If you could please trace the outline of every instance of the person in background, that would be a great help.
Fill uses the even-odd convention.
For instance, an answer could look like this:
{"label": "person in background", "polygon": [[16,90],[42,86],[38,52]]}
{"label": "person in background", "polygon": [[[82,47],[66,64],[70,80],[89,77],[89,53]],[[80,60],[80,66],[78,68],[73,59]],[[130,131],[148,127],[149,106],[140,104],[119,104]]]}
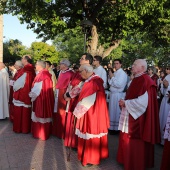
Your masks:
{"label": "person in background", "polygon": [[50,61],[45,61],[46,65],[46,69],[48,70],[52,77],[53,87],[54,95],[55,93],[57,80],[54,72],[52,69],[51,66],[52,65]]}
{"label": "person in background", "polygon": [[0,119],[7,119],[5,118],[9,117],[9,108],[8,104],[9,98],[9,91],[10,93],[9,86],[9,75],[5,68],[5,64],[2,62],[0,62]]}
{"label": "person in background", "polygon": [[9,67],[9,74],[11,78],[13,78],[17,71],[14,65],[14,63],[10,63],[8,67]]}
{"label": "person in background", "polygon": [[127,83],[127,75],[123,70],[121,67],[122,65],[122,63],[120,59],[115,59],[114,62],[114,67],[116,71],[114,73],[110,72],[109,73],[109,77],[108,81],[110,86],[110,93],[109,106],[110,124],[109,133],[111,134],[115,134],[119,132],[118,129],[120,113],[121,112],[120,109],[118,101],[122,98],[124,97],[124,90]]}
{"label": "person in background", "polygon": [[58,63],[53,63],[51,67],[52,67],[52,71],[53,70],[56,77],[57,80],[59,75],[60,70],[58,65],[56,64]]}
{"label": "person in background", "polygon": [[168,99],[169,99],[167,95],[166,96],[168,89],[169,84],[170,86],[170,66],[167,66],[166,70],[166,74],[167,74],[165,78],[164,78],[162,83],[161,84],[161,88],[160,90],[163,96],[164,96],[161,102],[159,113],[160,124],[161,136],[161,144],[164,145],[164,140],[163,135],[164,137],[164,131],[165,127],[168,114],[168,113],[170,109],[170,104],[168,103]]}
{"label": "person in background", "polygon": [[[161,165],[161,166],[160,170],[169,170],[170,168],[170,159],[169,161],[170,155],[170,109],[168,114],[166,123],[164,136],[165,142],[163,150]],[[166,94],[169,99],[168,99],[170,103],[170,86],[168,86],[168,93]]]}
{"label": "person in background", "polygon": [[105,93],[103,85],[103,80],[98,76],[93,73],[93,67],[89,65],[85,64],[80,66],[80,73],[82,78],[85,79],[85,82],[80,93],[78,100],[78,102],[73,112],[73,113],[77,120],[76,123],[76,129],[75,133],[78,137],[78,160],[80,160],[83,166],[88,166],[95,165],[99,164],[101,159],[105,159],[108,158],[109,153],[108,152],[108,137],[107,139],[109,124],[109,120],[108,109],[107,107]]}
{"label": "person in background", "polygon": [[101,66],[102,58],[101,56],[96,55],[95,57],[94,55],[93,64],[94,68],[95,66],[94,72],[95,74],[102,78],[103,82],[104,82],[103,87],[104,85],[104,89],[107,89],[107,73],[105,69]]}
{"label": "person in background", "polygon": [[31,130],[31,100],[29,96],[29,93],[31,89],[32,85],[32,83],[35,77],[35,73],[34,66],[31,64],[32,62],[31,56],[27,55],[24,55],[21,61],[24,67],[23,67],[21,72],[16,76],[16,81],[14,82],[13,89],[14,90],[13,95],[14,112],[13,113],[14,117],[13,124],[13,131],[17,133],[29,133]]}
{"label": "person in background", "polygon": [[138,59],[133,63],[132,68],[132,72],[134,77],[126,93],[125,100],[121,99],[119,102],[121,109],[121,113],[119,123],[119,130],[120,130],[118,151],[117,156],[117,161],[124,165],[124,170],[145,170],[146,168],[150,168],[154,166],[154,144],[160,142],[160,132],[159,119],[157,97],[157,87],[156,85],[145,72],[146,72],[147,68],[147,62],[143,59]]}
{"label": "person in background", "polygon": [[48,70],[44,69],[46,68],[46,62],[40,60],[38,61],[37,61],[35,66],[38,74],[36,76],[33,82],[31,91],[29,94],[33,103],[32,110],[32,117],[31,115],[32,123],[32,128],[31,130],[33,137],[38,138],[39,138],[42,140],[47,140],[50,136],[52,128],[52,118],[54,107],[54,102],[53,83],[51,77],[51,75]]}
{"label": "person in background", "polygon": [[157,85],[158,78],[159,78],[157,74],[156,73],[156,68],[153,66],[148,67],[148,71],[147,69],[148,74],[155,83]]}
{"label": "person in background", "polygon": [[60,138],[64,139],[65,133],[65,129],[66,111],[66,100],[64,99],[64,95],[66,92],[67,88],[69,84],[72,79],[73,75],[74,74],[72,70],[69,69],[70,63],[70,61],[66,59],[64,59],[60,61],[60,72],[56,86],[55,104],[54,109],[53,119],[52,134]]}
{"label": "person in background", "polygon": [[14,113],[12,112],[14,112],[13,108],[14,110],[14,105],[12,101],[13,101],[13,87],[14,83],[16,80],[18,73],[19,75],[22,70],[23,66],[23,65],[21,61],[19,60],[17,60],[14,65],[14,66],[17,71],[14,76],[10,81],[10,90],[9,105],[10,105],[9,110],[10,115],[9,118],[10,116],[10,121],[13,122],[14,117]]}

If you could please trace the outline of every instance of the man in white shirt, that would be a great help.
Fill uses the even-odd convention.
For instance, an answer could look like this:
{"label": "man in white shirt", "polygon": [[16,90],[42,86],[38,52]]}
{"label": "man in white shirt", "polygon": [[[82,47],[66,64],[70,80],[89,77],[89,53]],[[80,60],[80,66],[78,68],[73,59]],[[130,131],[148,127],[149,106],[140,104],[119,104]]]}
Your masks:
{"label": "man in white shirt", "polygon": [[9,76],[7,71],[6,71],[4,63],[0,62],[0,119],[4,119],[8,117],[9,117],[9,109],[8,105],[9,95]]}
{"label": "man in white shirt", "polygon": [[119,100],[124,97],[124,90],[127,83],[127,75],[121,67],[122,65],[122,63],[120,59],[115,59],[114,62],[114,67],[116,71],[114,73],[110,72],[109,73],[109,77],[108,82],[110,86],[110,93],[109,106],[110,122],[110,126],[109,130],[110,134],[113,134],[118,132],[119,119],[121,110],[120,109],[119,104]]}
{"label": "man in white shirt", "polygon": [[105,69],[101,66],[102,58],[101,56],[94,56],[93,65],[95,68],[94,70],[93,70],[95,74],[99,76],[101,79],[102,77],[102,80],[104,81],[103,85],[105,90],[106,88],[107,90],[107,74]]}

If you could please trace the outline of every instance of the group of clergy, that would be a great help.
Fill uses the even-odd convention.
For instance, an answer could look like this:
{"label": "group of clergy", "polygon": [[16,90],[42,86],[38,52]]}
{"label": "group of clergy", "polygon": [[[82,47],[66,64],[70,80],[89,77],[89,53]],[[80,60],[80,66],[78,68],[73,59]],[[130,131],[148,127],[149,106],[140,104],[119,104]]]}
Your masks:
{"label": "group of clergy", "polygon": [[[78,71],[74,72],[69,68],[70,62],[66,59],[60,60],[60,73],[54,90],[54,82],[51,74],[46,67],[47,63],[40,60],[36,62],[35,67],[31,64],[31,57],[28,55],[23,56],[21,61],[16,61],[15,66],[17,72],[10,83],[11,87],[10,104],[10,118],[13,123],[13,131],[17,133],[32,133],[33,137],[47,140],[52,134],[61,139],[64,139],[64,145],[70,148],[77,148],[78,160],[80,160],[83,166],[90,166],[99,164],[102,159],[108,158],[109,154],[108,147],[108,130],[110,126],[110,121],[104,87],[104,82],[94,71],[92,65],[95,59],[90,53],[84,53],[80,59],[80,67]],[[146,73],[147,67],[146,61],[142,59],[137,59],[132,66],[132,72],[134,77],[130,85],[127,90],[125,98],[118,101],[121,112],[118,126],[118,130],[120,130],[118,151],[117,156],[117,161],[124,165],[125,170],[143,170],[154,166],[154,143],[160,143],[160,134],[159,119],[157,99],[157,88],[155,84]],[[0,62],[0,73],[1,75],[1,63],[3,66],[4,73],[6,72],[3,63]],[[114,73],[112,76],[113,81],[116,81]],[[68,161],[70,157],[70,152],[68,152],[68,157]],[[0,98],[0,103],[2,103],[3,98]],[[9,89],[6,89],[6,93],[9,93]]]}

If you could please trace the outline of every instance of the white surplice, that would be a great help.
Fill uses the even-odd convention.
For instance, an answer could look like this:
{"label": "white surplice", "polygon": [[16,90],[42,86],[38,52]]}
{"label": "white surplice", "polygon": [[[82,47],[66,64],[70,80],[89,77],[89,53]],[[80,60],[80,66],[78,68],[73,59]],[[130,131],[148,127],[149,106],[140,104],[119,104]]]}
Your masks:
{"label": "white surplice", "polygon": [[5,68],[1,70],[0,71],[0,119],[6,119],[4,118],[9,117],[9,108],[8,104],[9,98],[9,75]]}

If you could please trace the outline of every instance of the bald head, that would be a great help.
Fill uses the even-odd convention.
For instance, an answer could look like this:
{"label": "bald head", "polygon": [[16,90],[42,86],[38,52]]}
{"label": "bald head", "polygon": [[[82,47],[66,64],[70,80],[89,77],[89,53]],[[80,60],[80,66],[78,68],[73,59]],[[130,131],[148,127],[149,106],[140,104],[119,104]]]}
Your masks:
{"label": "bald head", "polygon": [[1,71],[4,67],[5,69],[5,64],[2,62],[0,62],[0,69]]}
{"label": "bald head", "polygon": [[146,60],[142,59],[139,59],[135,60],[135,61],[132,66],[132,72],[134,75],[146,72],[147,68],[147,64]]}

